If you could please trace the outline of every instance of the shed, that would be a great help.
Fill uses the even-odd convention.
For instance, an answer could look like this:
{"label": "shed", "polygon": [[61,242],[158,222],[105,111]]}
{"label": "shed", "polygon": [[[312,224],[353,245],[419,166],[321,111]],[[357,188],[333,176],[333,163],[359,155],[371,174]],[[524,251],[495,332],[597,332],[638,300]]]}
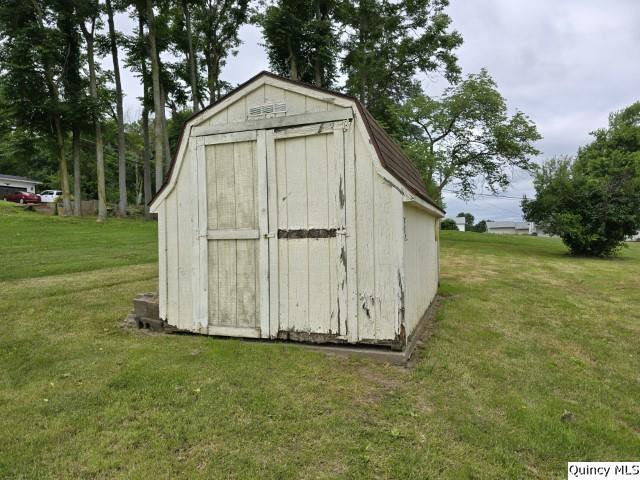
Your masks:
{"label": "shed", "polygon": [[151,202],[151,210],[158,215],[159,255],[159,317],[179,329],[211,335],[295,340],[319,343],[365,343],[403,349],[435,296],[439,277],[439,221],[445,212],[430,198],[416,168],[361,104],[349,96],[261,72],[186,122],[165,183]]}
{"label": "shed", "polygon": [[43,182],[32,180],[26,177],[2,174],[0,174],[0,199],[4,198],[5,195],[20,191],[32,193],[35,193],[36,185],[39,185]]}

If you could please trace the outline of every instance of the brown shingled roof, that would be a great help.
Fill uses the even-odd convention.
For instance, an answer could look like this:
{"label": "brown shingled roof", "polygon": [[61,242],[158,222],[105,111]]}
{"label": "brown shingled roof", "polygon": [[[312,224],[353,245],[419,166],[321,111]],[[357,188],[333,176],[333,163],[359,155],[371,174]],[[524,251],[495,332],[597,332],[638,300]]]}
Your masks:
{"label": "brown shingled roof", "polygon": [[[444,210],[430,197],[418,171],[399,145],[395,142],[377,122],[360,101],[348,95],[305,83],[292,80],[266,71],[262,71],[222,97],[218,101],[190,117],[184,124],[180,133],[178,144],[181,143],[185,127],[188,122],[205,111],[214,107],[222,101],[241,90],[262,76],[266,76],[314,90],[353,101],[356,105],[368,132],[375,150],[383,167],[414,194],[439,210],[444,214]],[[177,152],[176,151],[162,187],[156,193],[150,203],[163,191],[171,176],[175,164]]]}

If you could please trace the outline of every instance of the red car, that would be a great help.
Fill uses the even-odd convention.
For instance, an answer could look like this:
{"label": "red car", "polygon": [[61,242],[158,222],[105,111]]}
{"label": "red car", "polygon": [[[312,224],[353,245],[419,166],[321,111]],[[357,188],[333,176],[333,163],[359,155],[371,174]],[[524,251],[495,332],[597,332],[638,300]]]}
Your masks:
{"label": "red car", "polygon": [[18,203],[41,203],[41,199],[39,195],[32,193],[20,191],[14,192],[6,195],[5,200]]}

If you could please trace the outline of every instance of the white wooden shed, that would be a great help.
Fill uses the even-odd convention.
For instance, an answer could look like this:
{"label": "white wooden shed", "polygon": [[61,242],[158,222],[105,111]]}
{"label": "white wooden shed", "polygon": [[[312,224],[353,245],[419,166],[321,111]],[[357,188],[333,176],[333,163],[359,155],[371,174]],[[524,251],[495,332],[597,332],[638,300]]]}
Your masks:
{"label": "white wooden shed", "polygon": [[431,200],[417,170],[360,103],[351,97],[262,72],[186,122],[166,182],[151,202],[151,211],[158,213],[160,317],[179,329],[212,335],[280,339],[326,343],[367,343],[403,349],[436,294],[439,275],[439,221],[444,212]]}

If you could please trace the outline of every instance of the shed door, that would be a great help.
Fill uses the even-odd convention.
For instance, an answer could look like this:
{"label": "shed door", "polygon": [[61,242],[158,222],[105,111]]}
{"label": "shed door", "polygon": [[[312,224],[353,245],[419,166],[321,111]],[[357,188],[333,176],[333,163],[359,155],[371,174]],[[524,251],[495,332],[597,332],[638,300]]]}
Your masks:
{"label": "shed door", "polygon": [[269,249],[270,277],[271,335],[300,340],[309,339],[316,335],[316,339],[346,338],[346,242],[344,130],[349,124],[341,121],[294,128],[266,131],[268,176],[270,245]]}
{"label": "shed door", "polygon": [[251,337],[268,336],[268,242],[266,238],[267,229],[266,174],[264,132],[251,131],[200,137],[198,141],[199,218],[200,276],[200,323],[199,330],[209,334]]}

